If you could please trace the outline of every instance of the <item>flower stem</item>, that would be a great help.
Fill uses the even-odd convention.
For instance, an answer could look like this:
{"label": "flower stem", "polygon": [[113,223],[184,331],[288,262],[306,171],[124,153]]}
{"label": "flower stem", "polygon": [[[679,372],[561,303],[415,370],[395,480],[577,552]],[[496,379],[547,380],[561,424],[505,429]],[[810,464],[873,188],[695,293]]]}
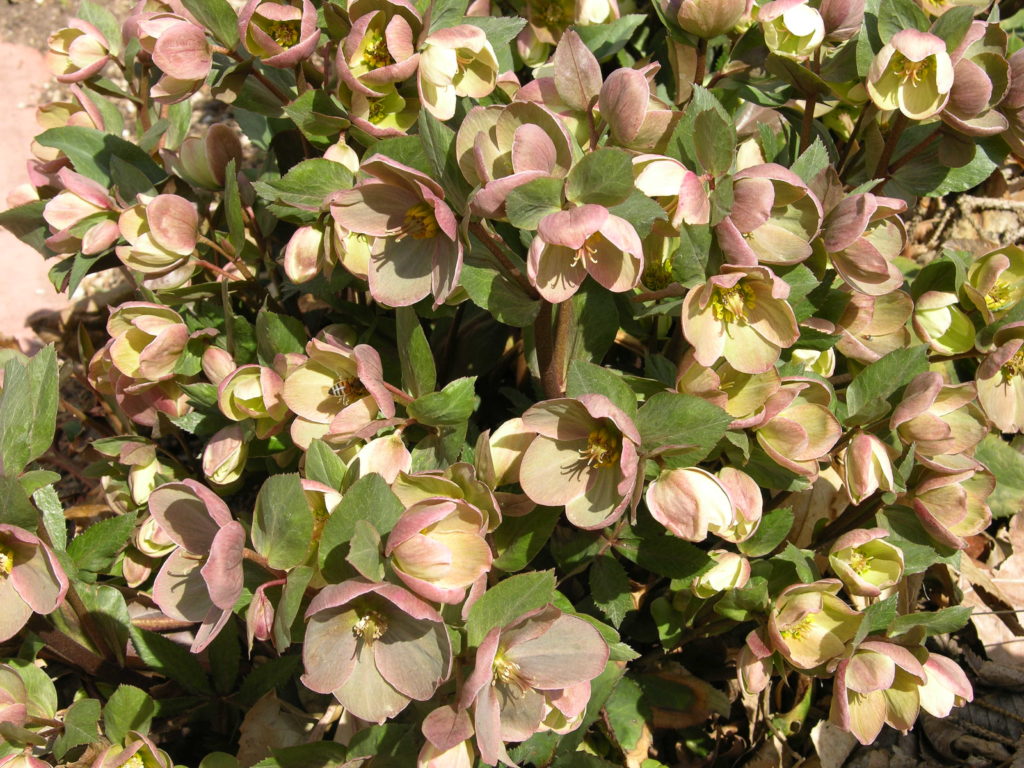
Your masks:
{"label": "flower stem", "polygon": [[890,163],[900,137],[908,123],[907,118],[900,112],[896,117],[887,138],[874,172],[873,177],[880,180],[873,191],[880,192],[885,183],[889,180],[890,173],[889,169]]}
{"label": "flower stem", "polygon": [[556,329],[550,365],[543,372],[545,390],[549,398],[564,396],[566,387],[566,370],[569,332],[572,322],[572,301],[569,299],[559,304]]}

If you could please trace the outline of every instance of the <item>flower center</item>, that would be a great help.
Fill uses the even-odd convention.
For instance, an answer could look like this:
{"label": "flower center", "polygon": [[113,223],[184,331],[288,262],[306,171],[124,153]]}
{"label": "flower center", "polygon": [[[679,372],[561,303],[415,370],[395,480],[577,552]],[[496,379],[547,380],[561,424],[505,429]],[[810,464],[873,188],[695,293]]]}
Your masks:
{"label": "flower center", "polygon": [[991,311],[1000,311],[1010,304],[1012,300],[1010,284],[1004,280],[997,280],[985,296],[986,307]]}
{"label": "flower center", "polygon": [[516,663],[505,658],[503,652],[499,650],[492,663],[492,686],[500,683],[511,686],[524,693],[531,687],[522,675],[520,666]]}
{"label": "flower center", "polygon": [[929,75],[934,68],[934,62],[931,56],[922,61],[912,61],[899,53],[895,53],[893,57],[893,67],[898,78],[904,83],[910,82],[913,85],[917,85]]}
{"label": "flower center", "polygon": [[601,427],[590,432],[588,436],[587,446],[579,451],[581,456],[588,466],[599,468],[614,466],[619,460],[621,453],[621,438],[606,427]]}
{"label": "flower center", "polygon": [[670,264],[668,260],[662,260],[652,259],[647,263],[642,277],[642,281],[645,286],[653,291],[661,290],[669,286],[673,281],[672,273]]}
{"label": "flower center", "polygon": [[380,613],[371,610],[364,614],[351,629],[356,638],[368,643],[372,643],[380,638],[387,632],[388,626],[387,620]]}
{"label": "flower center", "polygon": [[399,239],[407,235],[411,236],[416,239],[429,239],[435,237],[438,233],[439,229],[434,212],[430,205],[424,201],[407,210],[402,229],[400,230]]}
{"label": "flower center", "polygon": [[12,571],[14,564],[14,554],[13,550],[0,544],[0,577],[7,577]]}
{"label": "flower center", "polygon": [[1024,347],[1022,347],[1001,368],[1002,376],[1005,382],[1016,376],[1020,376],[1024,371]]}
{"label": "flower center", "polygon": [[873,558],[857,551],[853,551],[850,555],[849,564],[852,570],[861,575],[868,571],[873,560]]}
{"label": "flower center", "polygon": [[812,616],[809,615],[804,617],[801,621],[779,632],[784,639],[801,640],[805,633],[809,631],[813,623]]}
{"label": "flower center", "polygon": [[755,296],[752,288],[742,283],[737,283],[736,285],[728,288],[716,287],[711,298],[711,306],[713,315],[716,319],[726,323],[747,324],[746,312],[755,305]]}
{"label": "flower center", "polygon": [[543,28],[561,30],[568,26],[571,21],[567,6],[558,0],[536,0],[530,4],[530,17],[534,24]]}
{"label": "flower center", "polygon": [[588,260],[592,263],[596,263],[597,259],[597,246],[588,238],[580,248],[576,250],[575,254],[572,261],[572,266],[576,266],[581,260],[585,268]]}
{"label": "flower center", "polygon": [[368,118],[371,123],[376,124],[380,123],[388,114],[388,110],[383,103],[384,99],[376,99],[369,102],[368,111]]}
{"label": "flower center", "polygon": [[145,764],[141,756],[137,753],[131,756],[123,765],[123,768],[145,768]]}
{"label": "flower center", "polygon": [[274,21],[265,26],[265,31],[277,44],[286,49],[292,47],[298,43],[300,32],[295,22],[281,21]]}
{"label": "flower center", "polygon": [[341,399],[343,408],[367,395],[369,393],[356,377],[340,377],[328,388],[328,395],[332,397],[336,397]]}
{"label": "flower center", "polygon": [[374,70],[395,63],[388,49],[386,38],[380,30],[367,31],[365,39],[366,43],[362,56],[362,62],[367,70]]}

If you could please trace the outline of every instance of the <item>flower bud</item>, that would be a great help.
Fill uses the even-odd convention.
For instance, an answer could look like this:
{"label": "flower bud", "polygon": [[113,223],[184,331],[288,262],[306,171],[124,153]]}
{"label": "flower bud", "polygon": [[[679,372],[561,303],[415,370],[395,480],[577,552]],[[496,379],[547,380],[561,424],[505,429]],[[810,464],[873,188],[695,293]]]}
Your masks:
{"label": "flower bud", "polygon": [[131,378],[154,382],[173,377],[175,368],[189,338],[188,330],[179,314],[163,305],[141,302],[128,302],[113,310],[107,322],[107,331],[113,340],[110,350],[110,357],[113,364],[121,373]]}
{"label": "flower bud", "polygon": [[889,448],[877,437],[858,430],[851,439],[845,452],[843,464],[844,472],[844,483],[851,502],[857,505],[879,490],[890,491],[894,489],[893,471]]}
{"label": "flower bud", "polygon": [[271,637],[275,614],[275,608],[266,594],[266,588],[270,585],[265,583],[256,588],[245,614],[247,640],[250,653],[252,648],[254,640],[267,641]]}
{"label": "flower bud", "polygon": [[928,291],[918,298],[913,315],[913,327],[919,338],[930,346],[932,350],[942,355],[954,355],[966,352],[974,348],[976,331],[973,323],[957,305],[958,301],[956,294],[949,292]]}
{"label": "flower bud", "polygon": [[283,264],[286,274],[291,281],[298,284],[310,281],[318,275],[324,262],[324,233],[322,228],[318,226],[302,226],[295,231],[285,247]]}
{"label": "flower bud", "polygon": [[773,54],[797,61],[803,61],[811,57],[825,39],[825,25],[820,13],[814,8],[807,4],[807,0],[774,0],[759,7],[758,19],[761,23],[767,47]]}
{"label": "flower bud", "polygon": [[118,224],[121,234],[130,245],[116,247],[117,256],[127,267],[147,275],[157,275],[169,272],[184,263],[195,250],[198,236],[198,213],[194,204],[177,195],[163,194],[128,209],[121,214]]}
{"label": "flower bud", "polygon": [[273,369],[257,365],[244,365],[222,380],[218,388],[218,404],[221,411],[226,417],[234,421],[254,420],[256,436],[263,440],[280,430],[288,410],[281,396],[283,382],[281,378]]}
{"label": "flower bud", "polygon": [[695,578],[691,585],[692,592],[697,598],[707,599],[721,592],[736,589],[742,589],[748,581],[750,576],[750,564],[747,559],[736,553],[721,549],[708,551],[708,554],[715,563],[709,570]]}
{"label": "flower bud", "polygon": [[746,10],[748,0],[670,0],[666,13],[671,17],[671,11],[675,10],[675,18],[680,27],[687,32],[698,37],[709,39],[730,32],[739,22]]}
{"label": "flower bud", "polygon": [[884,528],[855,530],[843,535],[834,543],[829,555],[830,567],[840,578],[850,595],[862,597],[887,597],[892,593],[902,577],[904,569],[904,558],[902,550],[883,540],[889,534]]}
{"label": "flower bud", "polygon": [[99,73],[110,58],[109,43],[99,29],[87,22],[80,19],[71,19],[68,27],[58,30],[48,37],[48,61],[50,69],[61,83],[70,83],[85,80]]}
{"label": "flower bud", "polygon": [[202,370],[212,384],[218,385],[232,373],[236,370],[235,362],[227,351],[219,347],[209,346],[204,351],[202,358]]}
{"label": "flower bud", "polygon": [[995,479],[989,471],[968,470],[949,474],[934,474],[926,477],[909,493],[909,499],[921,523],[932,536],[947,546],[962,549],[967,546],[965,538],[977,534],[986,529],[991,521],[991,512],[986,502],[995,487]]}
{"label": "flower bud", "polygon": [[210,483],[220,486],[230,485],[241,477],[248,457],[248,447],[243,427],[239,424],[233,424],[221,429],[211,437],[203,452],[202,463],[204,475]]}
{"label": "flower bud", "polygon": [[188,136],[183,142],[179,152],[182,175],[191,185],[213,190],[224,189],[226,169],[231,160],[235,160],[236,170],[242,161],[242,149],[240,140],[236,131],[225,123],[216,123],[209,128],[203,136]]}

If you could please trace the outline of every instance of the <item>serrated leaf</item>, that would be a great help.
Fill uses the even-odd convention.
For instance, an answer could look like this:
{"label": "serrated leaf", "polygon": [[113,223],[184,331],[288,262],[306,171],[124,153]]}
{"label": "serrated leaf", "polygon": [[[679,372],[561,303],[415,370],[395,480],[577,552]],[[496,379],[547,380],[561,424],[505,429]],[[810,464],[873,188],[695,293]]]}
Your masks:
{"label": "serrated leaf", "polygon": [[595,560],[590,569],[588,582],[591,596],[595,604],[607,618],[612,625],[618,628],[628,612],[634,609],[628,576],[620,563],[612,555],[604,554]]}
{"label": "serrated leaf", "polygon": [[56,349],[51,345],[42,349],[25,364],[12,357],[4,366],[3,388],[0,392],[0,471],[13,478],[31,462],[46,452],[52,442],[55,429],[58,393]]}
{"label": "serrated leaf", "polygon": [[276,202],[308,211],[320,211],[325,207],[327,200],[336,192],[352,187],[352,173],[342,165],[322,158],[314,158],[302,162],[292,167],[284,177],[273,181],[257,181],[252,183],[259,195],[269,201]]}
{"label": "serrated leaf", "polygon": [[537,555],[548,541],[562,513],[562,509],[553,507],[537,507],[527,515],[506,517],[490,536],[497,554],[492,564],[494,568],[509,573],[521,570]]}
{"label": "serrated leaf", "polygon": [[134,166],[154,184],[159,184],[167,178],[166,173],[139,147],[117,136],[85,126],[66,126],[48,129],[34,139],[41,145],[61,150],[71,161],[76,171],[106,187],[111,186],[111,160],[116,156]]}
{"label": "serrated leaf", "polygon": [[312,539],[314,520],[297,474],[272,475],[265,481],[256,499],[251,535],[254,548],[265,557],[272,568],[286,569],[296,566],[304,560]]}
{"label": "serrated leaf", "polygon": [[448,383],[441,391],[427,393],[407,405],[408,414],[420,423],[431,426],[453,426],[461,424],[469,419],[479,404],[479,399],[475,393],[476,376],[456,379]]}
{"label": "serrated leaf", "polygon": [[634,749],[642,736],[647,722],[651,719],[650,708],[643,699],[643,690],[635,681],[628,677],[623,677],[616,686],[609,697],[605,706],[608,722],[616,740],[624,752],[629,752]]}
{"label": "serrated leaf", "polygon": [[928,30],[929,26],[928,18],[917,4],[911,0],[885,0],[879,5],[878,22],[878,31],[883,43],[888,43],[897,32],[906,29],[915,29],[923,32]]}
{"label": "serrated leaf", "polygon": [[685,450],[665,456],[668,463],[672,467],[693,465],[705,458],[725,433],[732,418],[727,412],[703,399],[690,395],[666,392],[653,395],[637,412],[636,423],[642,438],[644,451],[671,445],[685,446]]}
{"label": "serrated leaf", "polygon": [[217,40],[229,50],[233,50],[238,43],[238,18],[237,14],[226,0],[182,0],[183,4],[196,18],[201,24],[213,33]]}
{"label": "serrated leaf", "polygon": [[555,580],[553,570],[514,575],[489,588],[471,608],[466,622],[467,642],[471,647],[477,647],[491,629],[507,625],[527,612],[543,607],[555,597]]}
{"label": "serrated leaf", "polygon": [[356,521],[363,520],[368,522],[383,536],[390,532],[405,510],[401,502],[379,474],[371,473],[357,480],[346,492],[338,506],[325,523],[318,545],[318,565],[329,578],[346,570],[345,560],[347,553],[347,545],[354,535]]}
{"label": "serrated leaf", "polygon": [[918,627],[923,628],[926,636],[932,636],[954,632],[964,627],[969,620],[972,610],[970,606],[960,605],[946,608],[933,612],[916,612],[911,614],[900,616],[893,620],[889,628],[889,637],[896,637]]}
{"label": "serrated leaf", "polygon": [[624,150],[611,148],[597,150],[587,154],[572,167],[566,179],[565,194],[569,200],[578,204],[593,204],[609,207],[624,202],[634,190],[631,156]]}
{"label": "serrated leaf", "polygon": [[890,532],[886,541],[901,549],[904,555],[904,574],[909,575],[923,572],[932,565],[938,563],[945,563],[955,568],[959,568],[960,552],[935,542],[922,526],[914,512],[906,508],[893,507],[878,516],[879,524]]}
{"label": "serrated leaf", "polygon": [[99,737],[98,723],[101,713],[101,704],[97,699],[86,698],[74,702],[67,710],[63,718],[64,726],[62,733],[56,739],[53,746],[54,755],[58,760],[62,760],[69,750],[75,747],[96,742]]}
{"label": "serrated leaf", "polygon": [[103,708],[104,731],[110,741],[116,744],[122,743],[128,732],[132,730],[148,733],[153,719],[157,712],[156,703],[148,693],[134,686],[120,685],[109,698]]}
{"label": "serrated leaf", "polygon": [[283,654],[292,643],[292,627],[301,608],[306,589],[314,574],[313,568],[306,566],[298,566],[289,572],[286,581],[275,609],[271,634],[274,646],[278,652]]}
{"label": "serrated leaf", "polygon": [[131,626],[129,630],[130,639],[140,658],[147,667],[173,680],[192,693],[203,695],[212,693],[212,689],[206,676],[196,657],[186,648],[154,632]]}
{"label": "serrated leaf", "polygon": [[622,49],[633,36],[636,30],[647,18],[645,14],[628,14],[608,23],[579,26],[574,27],[576,31],[598,60],[602,61],[609,58]]}
{"label": "serrated leaf", "polygon": [[894,350],[865,368],[853,379],[846,392],[846,402],[848,410],[846,423],[851,426],[863,424],[885,416],[891,410],[887,399],[917,375],[927,370],[928,366],[927,355],[928,349],[925,345]]}
{"label": "serrated leaf", "polygon": [[801,178],[804,182],[809,184],[817,175],[829,165],[830,160],[828,152],[820,138],[816,137],[814,141],[800,156],[793,164],[790,170]]}
{"label": "serrated leaf", "polygon": [[235,698],[240,706],[245,710],[250,707],[269,691],[291,680],[301,666],[302,659],[300,655],[287,655],[279,658],[270,659],[252,670],[245,678]]}
{"label": "serrated leaf", "polygon": [[986,501],[994,518],[1009,517],[1024,509],[1024,456],[998,435],[990,434],[975,449],[975,458],[983,463],[995,475],[996,487]]}
{"label": "serrated leaf", "polygon": [[68,554],[76,566],[82,570],[98,573],[108,570],[117,555],[127,543],[133,531],[136,520],[136,513],[126,513],[94,524],[73,539],[67,547]]}
{"label": "serrated leaf", "polygon": [[610,369],[580,360],[575,360],[570,364],[567,378],[566,393],[568,397],[575,398],[587,394],[599,394],[607,398],[630,418],[634,418],[637,413],[637,400],[636,396],[622,378]]}
{"label": "serrated leaf", "polygon": [[534,179],[511,190],[506,198],[505,207],[507,217],[513,226],[522,230],[535,230],[543,217],[561,210],[564,180],[548,177]]}
{"label": "serrated leaf", "polygon": [[63,506],[56,491],[51,484],[35,491],[32,495],[33,501],[42,514],[42,521],[54,550],[61,551],[66,548],[67,540],[67,528]]}
{"label": "serrated leaf", "polygon": [[371,581],[378,582],[384,579],[384,570],[381,552],[381,535],[367,520],[356,520],[353,527],[353,534],[349,543],[349,553],[346,560],[359,574]]}

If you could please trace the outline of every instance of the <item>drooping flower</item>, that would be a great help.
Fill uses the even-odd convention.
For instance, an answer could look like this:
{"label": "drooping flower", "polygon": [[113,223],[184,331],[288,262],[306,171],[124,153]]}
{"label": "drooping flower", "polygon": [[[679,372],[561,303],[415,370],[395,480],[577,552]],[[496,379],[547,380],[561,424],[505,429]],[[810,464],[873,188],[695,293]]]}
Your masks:
{"label": "drooping flower", "polygon": [[93,180],[76,173],[65,167],[57,172],[56,181],[62,188],[55,196],[46,202],[42,215],[53,233],[46,241],[46,246],[59,253],[71,253],[80,252],[91,255],[102,253],[116,241],[119,235],[115,205],[107,190]]}
{"label": "drooping flower", "polygon": [[797,61],[804,61],[811,57],[825,39],[825,23],[819,11],[805,0],[773,0],[759,7],[757,17],[763,29],[767,47],[774,54]]}
{"label": "drooping flower", "polygon": [[947,717],[955,706],[962,706],[973,700],[973,689],[969,680],[963,670],[953,661],[945,656],[920,649],[919,656],[926,655],[923,666],[927,682],[919,688],[920,707],[935,717]]}
{"label": "drooping flower", "polygon": [[894,490],[894,479],[890,448],[874,435],[857,430],[850,439],[842,459],[844,486],[853,505],[859,504],[879,490],[888,491]]}
{"label": "drooping flower", "polygon": [[0,614],[0,643],[15,636],[25,625],[33,613],[48,614],[57,609],[63,602],[69,586],[67,576],[53,552],[37,536],[22,528],[7,524],[0,524],[0,603],[4,607]]}
{"label": "drooping flower", "polygon": [[943,121],[965,136],[982,137],[1002,134],[1009,126],[1008,119],[994,108],[1004,99],[1010,84],[1009,65],[1006,54],[1007,36],[999,24],[977,20],[971,24],[957,48],[950,53],[954,69],[954,78],[948,102],[941,116]]}
{"label": "drooping flower", "polygon": [[242,476],[248,458],[249,450],[246,429],[240,424],[230,424],[216,432],[208,441],[202,455],[202,466],[204,477],[215,486],[231,486]]}
{"label": "drooping flower", "polygon": [[1013,244],[986,253],[980,256],[971,264],[963,288],[965,294],[983,315],[986,323],[990,323],[1002,316],[1024,297],[1024,249]]}
{"label": "drooping flower", "polygon": [[708,223],[710,214],[710,200],[700,177],[676,159],[654,154],[643,154],[633,157],[634,186],[661,205],[669,216],[668,222],[676,233],[682,224],[696,225]]}
{"label": "drooping flower", "polygon": [[178,361],[189,339],[189,332],[180,315],[173,310],[162,305],[145,302],[127,302],[112,310],[107,322],[107,331],[113,341],[110,351],[110,357],[114,366],[126,376],[151,382],[171,378]]}
{"label": "drooping flower", "polygon": [[729,32],[736,26],[746,11],[748,4],[746,0],[669,0],[666,11],[671,16],[673,10],[675,19],[682,29],[689,33],[705,39],[710,39]]}
{"label": "drooping flower", "polygon": [[443,303],[457,285],[462,266],[463,246],[458,234],[455,216],[445,202],[442,187],[421,172],[383,156],[377,155],[362,163],[361,170],[367,176],[352,189],[339,192],[331,199],[331,211],[335,221],[347,230],[374,238],[369,267],[369,284],[371,295],[378,301],[395,306],[408,306],[433,293],[436,305]]}
{"label": "drooping flower", "polygon": [[198,212],[194,204],[176,194],[162,194],[130,207],[121,214],[118,224],[121,235],[130,245],[117,246],[115,250],[118,257],[127,267],[147,275],[160,275],[165,274],[184,264],[195,250],[198,236]]}
{"label": "drooping flower", "polygon": [[929,473],[908,493],[907,498],[922,524],[932,537],[946,546],[961,549],[967,548],[966,538],[979,533],[987,528],[993,517],[986,501],[995,488],[995,478],[991,473],[979,467],[956,472]]}
{"label": "drooping flower", "polygon": [[198,653],[209,645],[227,622],[242,591],[242,564],[246,533],[241,524],[233,519],[227,505],[214,493],[196,481],[186,480],[162,485],[149,496],[149,512],[164,531],[178,546],[167,558],[156,578],[152,598],[166,615],[179,620],[201,623],[192,644],[192,652]]}
{"label": "drooping flower", "polygon": [[691,584],[691,590],[696,597],[704,599],[710,598],[720,593],[735,589],[742,589],[749,580],[751,571],[749,561],[741,555],[727,550],[717,549],[708,552],[709,557],[714,561],[714,565],[707,571],[695,578]]}
{"label": "drooping flower", "polygon": [[939,373],[925,372],[915,377],[906,388],[903,399],[894,410],[890,422],[890,427],[895,429],[903,443],[913,443],[918,454],[929,456],[960,454],[972,450],[988,433],[989,429],[984,416],[976,402],[976,384],[972,382],[956,385],[946,385]]}
{"label": "drooping flower", "polygon": [[683,539],[697,542],[705,540],[710,533],[732,542],[742,541],[753,535],[760,522],[762,511],[762,497],[756,484],[746,473],[731,467],[723,468],[717,477],[699,467],[665,470],[648,487],[645,498],[647,506],[653,517],[675,535]]}
{"label": "drooping flower", "polygon": [[411,700],[428,701],[451,672],[452,654],[450,640],[442,619],[436,610],[401,587],[352,579],[340,584],[329,585],[314,598],[306,612],[307,626],[303,649],[303,684],[319,693],[331,694],[352,714],[364,720],[381,723],[402,711]]}
{"label": "drooping flower", "polygon": [[311,0],[248,0],[238,15],[238,33],[243,45],[248,52],[260,58],[265,65],[281,68],[289,68],[312,55],[319,40],[320,31],[317,25],[317,12]]}
{"label": "drooping flower", "polygon": [[613,71],[605,80],[600,90],[598,104],[602,118],[608,123],[612,143],[633,150],[662,151],[667,144],[681,113],[656,95],[654,78],[660,68],[660,64],[652,63],[640,69],[622,68]]}
{"label": "drooping flower", "polygon": [[898,32],[885,44],[872,61],[866,81],[867,91],[877,107],[883,110],[897,110],[910,119],[923,120],[938,114],[946,104],[954,79],[953,66],[944,41],[937,36],[914,29],[905,29]]}
{"label": "drooping flower", "polygon": [[272,368],[256,365],[246,365],[240,367],[220,382],[218,389],[218,404],[222,413],[233,421],[253,420],[257,437],[263,439],[279,431],[283,424],[288,408],[282,397],[283,381],[278,372]]}
{"label": "drooping flower", "polygon": [[772,416],[756,428],[756,436],[759,444],[775,462],[796,473],[812,479],[817,476],[819,469],[818,462],[826,458],[842,434],[842,427],[828,408],[834,396],[830,388],[816,379],[795,377],[789,377],[784,380],[780,391],[771,397],[766,407]]}
{"label": "drooping flower", "polygon": [[496,627],[487,634],[477,650],[474,668],[462,689],[458,707],[464,710],[472,707],[477,746],[484,764],[495,765],[500,759],[512,765],[503,743],[522,741],[540,730],[546,713],[545,704],[561,698],[567,691],[573,691],[577,705],[571,709],[581,712],[590,696],[590,681],[603,672],[609,653],[607,645],[593,625],[549,605],[521,617],[505,627]]}
{"label": "drooping flower", "polygon": [[173,104],[188,98],[200,88],[208,75],[213,63],[212,50],[203,28],[176,14],[156,12],[139,14],[133,21],[135,32],[143,50],[150,54],[153,62],[164,74],[151,89],[151,96],[160,103]]}
{"label": "drooping flower", "polygon": [[963,353],[974,348],[976,331],[973,323],[958,305],[959,300],[955,292],[929,291],[918,297],[913,316],[913,327],[919,338],[940,355],[954,355]]}
{"label": "drooping flower", "polygon": [[783,589],[776,601],[769,616],[768,633],[772,646],[798,669],[812,669],[843,655],[864,618],[835,595],[842,587],[840,580],[826,579],[809,584],[795,584]]}
{"label": "drooping flower", "polygon": [[242,147],[237,131],[225,123],[216,123],[201,135],[185,137],[178,152],[181,174],[191,185],[213,190],[223,189],[225,183],[227,167],[231,160],[235,161],[236,169],[240,166],[242,158]]}
{"label": "drooping flower", "polygon": [[834,573],[841,579],[849,594],[859,597],[887,597],[893,593],[904,573],[904,558],[902,550],[884,540],[888,533],[884,528],[852,530],[836,539],[829,553],[829,564]]}
{"label": "drooping flower", "polygon": [[81,19],[69,19],[69,26],[52,33],[48,39],[48,61],[51,70],[59,82],[70,83],[85,80],[99,73],[110,59],[109,44],[102,32],[93,25]]}
{"label": "drooping flower", "polygon": [[836,347],[843,355],[863,363],[871,363],[890,352],[908,345],[910,340],[910,331],[905,327],[913,312],[913,300],[905,291],[894,290],[883,295],[876,296],[863,293],[853,293],[837,325],[841,335]]}
{"label": "drooping flower", "polygon": [[994,350],[985,357],[977,371],[975,380],[979,403],[987,416],[999,430],[1005,433],[1015,433],[1024,431],[1024,322],[1014,322],[1004,326],[997,331],[993,339]]}
{"label": "drooping flower", "polygon": [[856,291],[874,296],[889,294],[901,286],[904,280],[902,272],[892,261],[903,252],[907,238],[905,228],[898,214],[906,210],[906,203],[901,200],[864,193],[845,196],[836,177],[835,185],[825,193],[827,212],[822,226],[821,241],[838,273],[848,285]]}
{"label": "drooping flower", "polygon": [[537,233],[530,246],[527,263],[529,279],[544,299],[553,303],[565,301],[575,294],[588,274],[610,291],[622,292],[635,288],[643,271],[644,258],[642,243],[634,228],[625,220],[611,213],[603,206],[587,204],[572,209],[551,213],[540,220]]}
{"label": "drooping flower", "polygon": [[444,121],[454,117],[457,97],[483,98],[494,90],[499,66],[495,52],[482,29],[472,24],[463,24],[438,30],[427,37],[422,46],[417,74],[420,103],[437,119]]}
{"label": "drooping flower", "polygon": [[738,371],[724,359],[709,368],[697,363],[691,350],[686,353],[680,366],[676,386],[678,391],[703,398],[722,408],[734,418],[729,428],[740,429],[755,427],[771,416],[764,407],[781,386],[779,372],[773,367],[761,373],[751,374]]}
{"label": "drooping flower", "polygon": [[564,398],[540,402],[523,413],[523,427],[537,435],[523,456],[519,474],[520,484],[528,497],[536,503],[549,506],[564,506],[570,522],[582,528],[591,529],[602,528],[617,519],[631,503],[635,504],[634,496],[638,490],[638,477],[640,436],[630,418],[603,395],[587,394],[575,399]]}

